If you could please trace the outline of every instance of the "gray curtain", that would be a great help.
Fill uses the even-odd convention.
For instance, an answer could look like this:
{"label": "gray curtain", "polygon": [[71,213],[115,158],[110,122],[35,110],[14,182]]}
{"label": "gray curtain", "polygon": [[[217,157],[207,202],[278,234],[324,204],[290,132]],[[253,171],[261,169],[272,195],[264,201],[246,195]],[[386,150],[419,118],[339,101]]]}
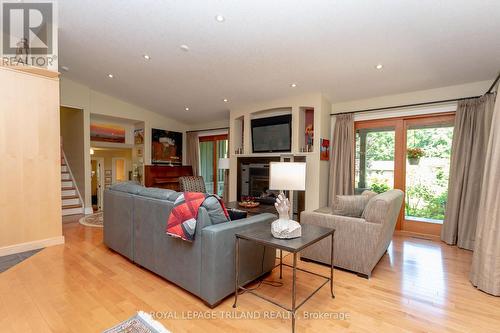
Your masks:
{"label": "gray curtain", "polygon": [[186,147],[187,153],[186,159],[187,165],[192,165],[193,175],[195,176],[199,176],[200,157],[198,132],[188,132],[186,135]]}
{"label": "gray curtain", "polygon": [[337,115],[333,132],[332,141],[332,156],[330,164],[329,185],[329,203],[332,205],[336,195],[349,195],[354,193],[354,148],[355,144],[354,139],[354,117],[352,113],[349,114]]}
{"label": "gray curtain", "polygon": [[493,111],[494,95],[487,95],[482,97],[460,101],[457,108],[455,120],[452,147],[447,206],[445,217],[441,233],[441,239],[445,242],[452,245],[456,244],[461,248],[473,250],[476,230],[485,157],[490,130]]}
{"label": "gray curtain", "polygon": [[479,212],[472,266],[470,277],[472,283],[479,289],[496,296],[500,296],[500,185],[500,99],[497,94],[492,123],[491,132],[487,148]]}

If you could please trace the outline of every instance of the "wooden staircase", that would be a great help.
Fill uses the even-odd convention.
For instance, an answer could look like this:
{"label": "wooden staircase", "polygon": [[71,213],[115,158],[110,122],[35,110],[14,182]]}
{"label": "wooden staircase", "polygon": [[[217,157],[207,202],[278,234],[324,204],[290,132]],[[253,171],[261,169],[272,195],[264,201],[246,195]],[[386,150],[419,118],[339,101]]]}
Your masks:
{"label": "wooden staircase", "polygon": [[79,214],[84,214],[84,208],[76,188],[76,185],[73,179],[69,168],[67,164],[63,155],[61,158],[61,179],[62,201],[62,214],[63,216]]}

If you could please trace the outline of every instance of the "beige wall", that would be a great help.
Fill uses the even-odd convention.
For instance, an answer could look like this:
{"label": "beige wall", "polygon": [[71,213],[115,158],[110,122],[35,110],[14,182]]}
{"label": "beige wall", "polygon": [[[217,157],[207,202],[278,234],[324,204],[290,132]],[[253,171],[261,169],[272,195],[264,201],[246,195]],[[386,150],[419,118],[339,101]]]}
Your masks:
{"label": "beige wall", "polygon": [[[83,109],[84,113],[84,125],[85,151],[90,151],[90,115],[93,114],[127,119],[144,122],[145,131],[144,158],[145,164],[150,164],[151,156],[151,129],[154,128],[183,132],[189,129],[188,125],[178,121],[107,95],[96,91],[87,86],[68,79],[61,78],[61,105],[64,106]],[[90,153],[85,154],[85,164],[86,168],[85,177],[86,190],[84,195],[85,206],[87,210],[91,209],[91,195],[90,190],[91,186]],[[183,162],[185,162],[185,134],[183,140]]]}
{"label": "beige wall", "polygon": [[68,164],[72,173],[77,187],[80,193],[85,193],[85,155],[86,153],[84,149],[85,144],[84,139],[84,112],[80,109],[65,107],[60,107],[60,123],[62,143],[63,150],[66,156]]}
{"label": "beige wall", "polygon": [[206,122],[199,124],[195,124],[189,125],[189,129],[190,131],[201,130],[214,129],[225,128],[229,128],[229,118],[227,119],[218,120],[216,121]]}
{"label": "beige wall", "polygon": [[2,177],[2,183],[0,187],[0,255],[63,242],[61,215],[60,133],[59,124],[59,80],[24,73],[0,67],[0,157],[0,173]]}
{"label": "beige wall", "polygon": [[444,87],[433,89],[416,91],[400,94],[386,95],[372,98],[355,100],[336,103],[332,103],[332,112],[336,113],[378,108],[429,102],[434,101],[453,99],[474,96],[483,95],[491,84],[491,81],[481,81]]}

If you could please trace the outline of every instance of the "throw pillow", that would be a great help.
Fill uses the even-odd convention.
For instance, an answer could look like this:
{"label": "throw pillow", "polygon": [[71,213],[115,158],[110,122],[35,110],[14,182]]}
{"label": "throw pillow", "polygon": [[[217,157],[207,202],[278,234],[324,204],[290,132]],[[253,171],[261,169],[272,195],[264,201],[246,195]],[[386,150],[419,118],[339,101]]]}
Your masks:
{"label": "throw pillow", "polygon": [[202,205],[202,206],[206,208],[212,224],[213,225],[221,223],[228,222],[230,219],[225,216],[224,211],[218,199],[214,196],[208,196],[204,201]]}
{"label": "throw pillow", "polygon": [[234,209],[228,209],[229,216],[231,221],[247,218],[247,212],[242,210]]}
{"label": "throw pillow", "polygon": [[337,215],[353,217],[360,218],[369,200],[377,194],[370,191],[365,191],[360,195],[337,195],[334,202],[332,209],[332,214]]}

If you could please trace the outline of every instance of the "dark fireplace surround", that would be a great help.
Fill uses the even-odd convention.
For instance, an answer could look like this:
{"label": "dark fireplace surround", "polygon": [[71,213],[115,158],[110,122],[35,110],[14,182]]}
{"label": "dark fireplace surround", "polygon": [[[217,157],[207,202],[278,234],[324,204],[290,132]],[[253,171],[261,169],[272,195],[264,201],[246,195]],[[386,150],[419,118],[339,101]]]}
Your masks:
{"label": "dark fireplace surround", "polygon": [[[237,170],[237,200],[241,201],[243,197],[251,196],[252,197],[259,197],[264,190],[269,188],[269,166],[270,162],[280,162],[280,156],[252,157],[244,156],[246,157],[238,157]],[[294,212],[294,217],[298,220],[300,212],[304,210],[305,202],[305,191],[298,191],[295,197]],[[305,162],[305,156],[297,156],[293,158],[297,162]]]}

